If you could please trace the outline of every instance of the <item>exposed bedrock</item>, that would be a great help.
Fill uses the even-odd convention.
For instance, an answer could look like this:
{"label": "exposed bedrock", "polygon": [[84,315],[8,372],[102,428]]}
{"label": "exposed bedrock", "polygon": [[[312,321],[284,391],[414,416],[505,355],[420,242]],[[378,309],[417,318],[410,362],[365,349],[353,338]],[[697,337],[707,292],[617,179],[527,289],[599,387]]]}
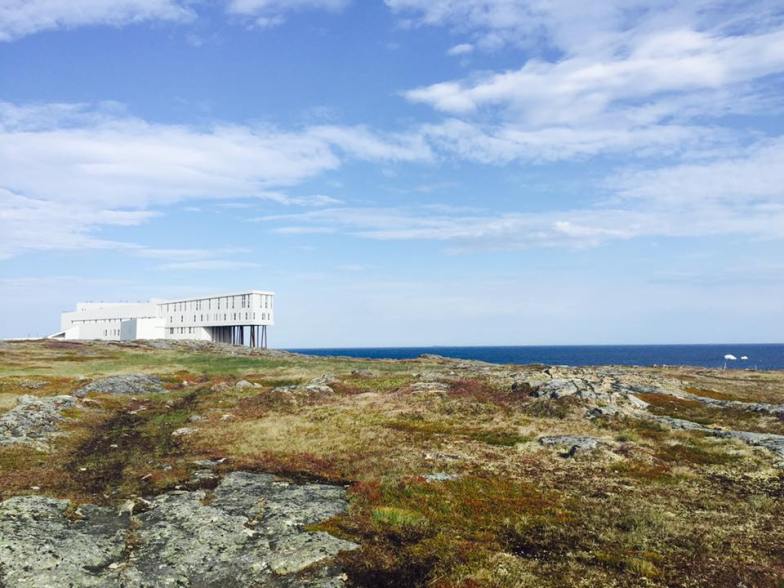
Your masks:
{"label": "exposed bedrock", "polygon": [[158,377],[145,374],[126,374],[124,375],[110,376],[93,381],[75,392],[75,396],[79,397],[83,397],[92,392],[122,395],[137,395],[149,393],[162,393],[166,391]]}
{"label": "exposed bedrock", "polygon": [[330,563],[339,552],[354,549],[358,546],[323,532],[305,531],[306,526],[329,519],[347,508],[344,488],[320,484],[297,485],[266,474],[238,472],[227,475],[212,493],[203,490],[170,492],[147,501],[142,512],[84,505],[75,510],[68,501],[39,496],[14,497],[0,503],[0,585],[9,587],[113,586],[134,587],[182,586],[341,586],[344,578]]}
{"label": "exposed bedrock", "polygon": [[48,440],[57,435],[61,423],[64,419],[63,410],[76,406],[76,398],[64,395],[51,397],[38,397],[25,395],[17,398],[17,405],[8,412],[0,416],[0,445],[22,444],[35,446],[41,448],[46,447]]}

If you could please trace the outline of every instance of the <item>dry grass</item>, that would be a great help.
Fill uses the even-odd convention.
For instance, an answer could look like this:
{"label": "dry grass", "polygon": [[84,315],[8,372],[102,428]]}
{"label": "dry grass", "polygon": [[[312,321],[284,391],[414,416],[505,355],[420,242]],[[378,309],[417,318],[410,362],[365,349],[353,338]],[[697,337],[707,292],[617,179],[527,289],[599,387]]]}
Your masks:
{"label": "dry grass", "polygon": [[[588,420],[579,401],[531,400],[524,390],[512,389],[503,368],[481,371],[436,360],[397,362],[283,356],[225,357],[216,352],[150,349],[144,346],[47,343],[15,344],[0,352],[0,411],[22,393],[48,395],[73,391],[82,376],[140,371],[161,375],[169,393],[139,398],[96,396],[93,403],[69,414],[68,435],[57,440],[47,454],[25,447],[0,447],[0,498],[33,492],[113,505],[131,496],[189,486],[194,459],[226,458],[220,471],[243,469],[273,472],[296,479],[330,480],[350,485],[350,510],[320,527],[360,543],[362,549],[342,555],[341,562],[354,586],[522,587],[599,586],[784,586],[784,473],[773,468],[770,454],[737,442],[666,429],[650,421],[626,418]],[[658,370],[650,372],[685,381],[694,389],[748,402],[780,396],[784,374],[727,374],[703,370]],[[654,412],[715,423],[738,414],[708,411],[703,404],[650,394]],[[603,439],[605,448],[569,459],[536,443],[539,435],[591,435]],[[304,383],[325,373],[338,377],[334,394],[273,393],[275,387]],[[412,386],[423,373],[448,385],[430,389]],[[174,438],[171,433],[182,425],[199,429],[195,435]],[[241,378],[261,385],[240,391],[232,386]],[[457,478],[427,482],[426,474],[451,473]],[[39,389],[23,388],[25,379],[45,381]]]}
{"label": "dry grass", "polygon": [[0,393],[0,413],[5,412],[15,407],[18,399],[20,395],[12,393]]}

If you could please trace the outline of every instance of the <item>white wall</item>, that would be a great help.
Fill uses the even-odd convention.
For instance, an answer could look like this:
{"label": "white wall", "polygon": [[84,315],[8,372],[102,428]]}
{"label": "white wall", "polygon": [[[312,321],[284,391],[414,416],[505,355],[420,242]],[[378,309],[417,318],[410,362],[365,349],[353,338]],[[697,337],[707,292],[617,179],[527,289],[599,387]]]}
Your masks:
{"label": "white wall", "polygon": [[156,339],[211,340],[210,326],[265,326],[274,324],[273,292],[249,291],[243,293],[170,301],[159,301],[144,303],[78,303],[76,311],[63,313],[61,317],[61,330],[67,332],[66,338],[110,340]]}
{"label": "white wall", "polygon": [[165,338],[164,327],[164,321],[160,318],[144,318],[140,319],[132,319],[121,322],[121,339],[125,341],[129,340],[146,339],[160,339]]}
{"label": "white wall", "polygon": [[164,302],[160,303],[160,315],[166,320],[167,336],[171,336],[171,329],[218,326],[269,325],[274,324],[274,293],[255,291],[246,293],[222,296],[215,296],[203,298]]}

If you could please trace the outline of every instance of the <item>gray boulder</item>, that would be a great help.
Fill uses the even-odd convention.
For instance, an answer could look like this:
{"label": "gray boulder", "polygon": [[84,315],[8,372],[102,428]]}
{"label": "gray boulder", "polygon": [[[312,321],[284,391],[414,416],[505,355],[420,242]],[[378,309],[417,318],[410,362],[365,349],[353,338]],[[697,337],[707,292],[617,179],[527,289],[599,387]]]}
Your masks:
{"label": "gray boulder", "polygon": [[76,406],[76,397],[63,395],[51,397],[39,397],[24,395],[17,399],[17,406],[10,411],[0,416],[0,445],[22,444],[42,446],[51,438],[59,434],[59,426],[64,419],[63,410]]}
{"label": "gray boulder", "polygon": [[312,380],[305,386],[305,390],[309,393],[314,394],[330,394],[334,392],[332,386],[340,381],[332,374],[325,374]]}
{"label": "gray boulder", "polygon": [[159,377],[145,374],[128,374],[105,377],[94,381],[76,391],[74,396],[83,397],[92,392],[121,395],[138,395],[150,393],[162,393],[166,392]]}
{"label": "gray boulder", "polygon": [[600,440],[594,437],[585,436],[559,435],[557,436],[544,436],[539,438],[539,443],[546,447],[561,447],[568,448],[564,456],[573,457],[579,453],[588,452],[599,448]]}
{"label": "gray boulder", "polygon": [[559,379],[552,379],[542,384],[533,391],[532,395],[539,398],[547,398],[558,399],[578,394],[581,389],[578,385],[578,381],[557,378]]}

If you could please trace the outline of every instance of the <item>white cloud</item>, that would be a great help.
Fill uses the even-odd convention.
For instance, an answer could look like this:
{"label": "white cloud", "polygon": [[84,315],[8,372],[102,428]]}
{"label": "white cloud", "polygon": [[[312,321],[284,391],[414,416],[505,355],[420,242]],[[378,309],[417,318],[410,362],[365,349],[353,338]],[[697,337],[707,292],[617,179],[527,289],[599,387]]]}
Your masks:
{"label": "white cloud", "polygon": [[474,46],[469,43],[460,43],[450,48],[447,52],[448,55],[453,56],[461,56],[469,54],[474,51]]}
{"label": "white cloud", "polygon": [[342,232],[356,237],[380,240],[428,240],[446,242],[453,251],[480,249],[512,249],[536,247],[592,247],[608,242],[644,237],[692,237],[740,235],[752,238],[784,239],[784,138],[751,147],[745,155],[700,163],[676,165],[655,170],[627,171],[606,182],[614,196],[597,206],[532,213],[495,213],[454,209],[411,208],[335,207],[290,214],[264,216],[256,220],[272,225],[277,233]]}
{"label": "white cloud", "polygon": [[639,157],[651,155],[664,155],[677,154],[697,146],[720,145],[725,136],[719,131],[698,126],[677,124],[655,125],[635,125],[616,120],[595,121],[591,124],[579,125],[561,125],[538,129],[532,129],[525,126],[511,123],[491,124],[451,118],[438,123],[423,126],[422,131],[439,151],[467,160],[488,164],[506,164],[516,160],[531,161],[555,161],[580,159],[605,153],[619,152]]}
{"label": "white cloud", "polygon": [[350,0],[229,0],[227,10],[231,14],[252,18],[255,25],[265,29],[284,23],[287,13],[309,9],[317,9],[335,12],[340,11],[348,5]]}
{"label": "white cloud", "polygon": [[583,54],[612,54],[618,46],[632,40],[640,33],[686,26],[698,30],[712,29],[724,31],[781,24],[781,10],[775,3],[764,0],[731,0],[720,2],[709,0],[692,0],[688,2],[662,2],[655,0],[607,0],[600,2],[585,2],[581,0],[384,0],[391,10],[405,19],[405,23],[417,26],[444,26],[461,35],[469,35],[479,47],[492,50],[509,44],[523,47],[532,53],[551,54],[556,50],[568,55]]}
{"label": "white cloud", "polygon": [[143,210],[130,210],[119,207],[109,208],[81,204],[77,202],[57,202],[27,197],[0,187],[0,258],[7,258],[25,249],[52,250],[60,249],[109,248],[123,248],[124,244],[94,236],[90,231],[97,226],[126,226],[138,224],[154,216],[154,212]]}
{"label": "white cloud", "polygon": [[784,75],[784,15],[766,0],[718,3],[701,0],[685,3],[662,3],[649,0],[586,2],[566,0],[386,0],[391,9],[421,25],[446,26],[472,39],[471,45],[485,48],[509,42],[525,45],[524,62],[519,68],[493,72],[474,72],[463,79],[445,80],[408,90],[402,94],[413,103],[425,104],[451,117],[424,129],[431,139],[445,150],[483,162],[508,162],[515,159],[554,160],[630,150],[636,156],[669,155],[713,149],[730,141],[744,144],[743,131],[729,130],[711,122],[710,117],[780,111],[783,105],[775,92],[770,91],[770,77]]}
{"label": "white cloud", "polygon": [[683,203],[731,207],[752,205],[784,205],[784,136],[755,144],[742,155],[697,164],[688,163],[656,169],[625,172],[608,181],[608,185],[623,199],[649,201],[654,200],[664,206],[671,206]]}
{"label": "white cloud", "polygon": [[46,30],[75,28],[80,26],[97,25],[119,26],[155,20],[183,22],[193,19],[194,14],[186,1],[177,0],[0,0],[0,41],[7,41]]}
{"label": "white cloud", "polygon": [[222,259],[205,259],[205,260],[174,262],[160,265],[157,269],[168,271],[216,271],[231,270],[255,268],[260,267],[260,264],[255,262],[239,261]]}
{"label": "white cloud", "polygon": [[492,75],[480,80],[444,82],[406,92],[405,96],[411,101],[426,103],[439,110],[454,114],[472,113],[485,106],[499,106],[514,110],[515,118],[537,126],[552,124],[572,123],[604,112],[615,103],[626,100],[638,100],[664,93],[709,89],[745,82],[767,75],[784,71],[784,30],[765,34],[734,37],[715,37],[689,30],[662,32],[645,38],[628,55],[605,61],[578,56],[555,63],[529,61],[520,69]]}
{"label": "white cloud", "polygon": [[315,206],[333,205],[338,201],[326,195],[288,196],[276,188],[293,185],[340,166],[345,157],[388,162],[429,159],[429,148],[422,141],[401,136],[382,137],[363,128],[322,126],[285,132],[275,128],[224,124],[196,127],[151,123],[126,115],[118,105],[89,106],[56,104],[22,107],[0,103],[0,197],[5,205],[1,214],[0,250],[6,255],[24,248],[36,249],[117,246],[89,235],[92,228],[107,224],[138,224],[151,216],[155,207],[191,199],[222,199],[255,198],[288,205]]}

